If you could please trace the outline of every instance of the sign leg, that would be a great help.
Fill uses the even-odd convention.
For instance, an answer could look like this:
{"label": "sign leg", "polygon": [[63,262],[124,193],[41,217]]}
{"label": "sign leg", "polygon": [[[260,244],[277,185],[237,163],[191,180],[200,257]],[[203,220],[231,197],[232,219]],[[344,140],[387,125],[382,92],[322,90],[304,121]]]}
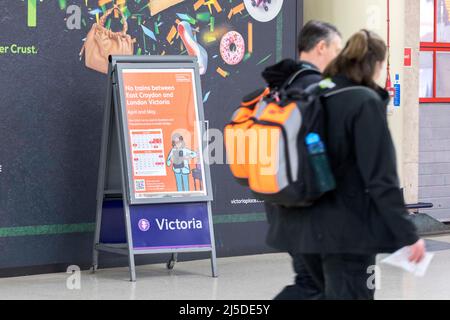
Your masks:
{"label": "sign leg", "polygon": [[102,221],[103,207],[105,195],[104,193],[108,158],[108,153],[110,146],[109,142],[111,133],[110,130],[113,120],[112,103],[112,84],[111,71],[109,74],[106,104],[103,117],[103,126],[101,150],[99,165],[97,192],[96,224],[94,237],[93,252],[92,272],[95,273],[98,268],[99,251],[98,251],[97,247],[100,243],[100,237]]}
{"label": "sign leg", "polygon": [[212,249],[211,252],[211,261],[212,277],[217,278],[218,276],[217,260],[216,253],[216,249],[214,233],[213,220],[212,213],[211,202],[208,202],[207,207],[208,205],[208,214],[209,222],[210,236]]}
{"label": "sign leg", "polygon": [[93,251],[92,256],[92,272],[94,273],[98,270],[99,251],[97,250],[97,246],[100,242],[100,238],[101,218],[101,210],[100,213],[97,213],[96,226],[94,237]]}
{"label": "sign leg", "polygon": [[130,209],[126,200],[123,201],[124,205],[124,213],[125,219],[126,233],[127,241],[128,255],[129,261],[130,281],[135,283],[136,279],[135,259],[134,252],[134,248],[132,236],[131,225],[130,213]]}
{"label": "sign leg", "polygon": [[136,282],[136,273],[135,262],[134,255],[131,251],[129,254],[129,263],[130,281],[132,282]]}
{"label": "sign leg", "polygon": [[215,248],[214,248],[211,253],[211,259],[212,277],[214,278],[218,278],[219,275],[218,274],[217,263],[216,252]]}
{"label": "sign leg", "polygon": [[98,263],[99,253],[97,249],[97,246],[100,242],[100,235],[101,225],[102,211],[103,207],[100,200],[97,200],[98,202],[97,206],[96,223],[95,231],[94,236],[93,250],[92,261],[92,272],[94,273],[97,271],[98,267]]}

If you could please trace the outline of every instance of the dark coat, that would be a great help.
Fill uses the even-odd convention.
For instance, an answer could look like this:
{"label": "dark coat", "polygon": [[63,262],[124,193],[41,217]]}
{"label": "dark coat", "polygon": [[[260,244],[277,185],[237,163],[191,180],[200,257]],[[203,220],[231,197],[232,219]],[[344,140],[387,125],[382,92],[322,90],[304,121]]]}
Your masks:
{"label": "dark coat", "polygon": [[[332,169],[337,181],[337,189],[325,195],[312,206],[308,208],[289,209],[266,204],[266,208],[270,227],[268,237],[268,243],[275,248],[293,253],[341,253],[364,254],[389,253],[413,244],[419,240],[415,227],[408,217],[398,180],[395,151],[387,121],[386,109],[389,98],[388,93],[380,88],[378,92],[371,90],[345,92],[327,99],[325,108],[328,115],[328,126],[327,149]],[[337,77],[333,80],[337,85],[336,90],[356,85],[344,77]]]}
{"label": "dark coat", "polygon": [[313,84],[320,82],[322,80],[322,76],[316,66],[312,64],[305,61],[296,62],[296,61],[290,59],[286,59],[273,66],[266,68],[262,74],[268,85],[272,89],[278,89],[287,82],[287,80],[297,72],[301,70],[310,72],[304,72],[297,77],[290,87],[290,89],[295,89],[302,90]]}

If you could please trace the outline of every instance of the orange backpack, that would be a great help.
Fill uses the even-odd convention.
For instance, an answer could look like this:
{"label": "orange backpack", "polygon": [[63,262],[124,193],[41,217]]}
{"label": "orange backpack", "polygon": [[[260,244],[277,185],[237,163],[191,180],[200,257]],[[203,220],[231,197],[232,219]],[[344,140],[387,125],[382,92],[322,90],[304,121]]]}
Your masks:
{"label": "orange backpack", "polygon": [[234,114],[231,121],[225,128],[225,143],[228,163],[232,173],[239,183],[248,186],[259,199],[269,202],[289,207],[296,207],[309,206],[326,192],[334,189],[336,185],[331,185],[328,190],[318,188],[315,174],[310,162],[308,150],[305,142],[306,136],[310,133],[316,133],[324,138],[324,126],[325,116],[320,96],[335,85],[331,81],[325,80],[314,85],[302,92],[295,90],[288,90],[286,86],[276,92],[271,92],[267,89],[258,91],[246,97],[239,108]]}
{"label": "orange backpack", "polygon": [[225,127],[225,143],[227,154],[227,158],[232,174],[241,185],[248,186],[249,170],[249,163],[250,151],[248,147],[250,143],[249,137],[245,138],[246,133],[254,124],[254,118],[260,102],[271,93],[269,88],[265,88],[256,91],[244,97],[239,108],[235,112],[232,117],[232,121]]}

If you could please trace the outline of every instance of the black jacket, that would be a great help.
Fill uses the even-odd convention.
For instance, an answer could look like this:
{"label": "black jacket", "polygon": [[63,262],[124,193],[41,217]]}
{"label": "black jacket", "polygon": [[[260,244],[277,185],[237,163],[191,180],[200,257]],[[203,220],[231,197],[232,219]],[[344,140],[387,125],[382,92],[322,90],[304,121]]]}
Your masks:
{"label": "black jacket", "polygon": [[[350,91],[328,98],[325,107],[328,117],[326,142],[331,165],[337,181],[337,189],[327,194],[310,208],[289,209],[268,205],[266,207],[270,228],[268,236],[268,243],[275,248],[293,253],[342,253],[365,254],[389,253],[406,246],[413,244],[419,240],[415,227],[408,218],[399,184],[396,165],[395,152],[387,121],[386,109],[389,98],[388,93],[380,88],[378,92],[372,90]],[[341,76],[332,80],[338,85],[333,91],[355,85],[346,78]]]}
{"label": "black jacket", "polygon": [[298,76],[295,80],[290,87],[290,89],[297,89],[301,91],[306,88],[312,84],[320,82],[322,80],[322,76],[316,66],[312,64],[305,61],[296,62],[296,61],[290,59],[286,59],[273,66],[269,67],[263,71],[262,75],[271,89],[278,89],[287,82],[288,79],[298,71],[302,70],[306,71]]}

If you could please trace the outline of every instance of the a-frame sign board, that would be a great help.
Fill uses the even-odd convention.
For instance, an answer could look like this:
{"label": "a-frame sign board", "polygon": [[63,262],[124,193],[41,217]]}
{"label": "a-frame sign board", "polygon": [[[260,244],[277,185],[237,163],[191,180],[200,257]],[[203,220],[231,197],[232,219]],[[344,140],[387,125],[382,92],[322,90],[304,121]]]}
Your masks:
{"label": "a-frame sign board", "polygon": [[212,276],[217,277],[216,253],[211,210],[212,193],[210,171],[202,155],[205,149],[203,104],[198,67],[195,58],[184,56],[115,56],[110,58],[107,95],[102,137],[97,196],[97,210],[93,257],[93,270],[97,271],[99,251],[128,255],[131,282],[136,280],[135,255],[171,253],[172,258],[167,265],[172,269],[179,253],[192,252],[211,252]]}

